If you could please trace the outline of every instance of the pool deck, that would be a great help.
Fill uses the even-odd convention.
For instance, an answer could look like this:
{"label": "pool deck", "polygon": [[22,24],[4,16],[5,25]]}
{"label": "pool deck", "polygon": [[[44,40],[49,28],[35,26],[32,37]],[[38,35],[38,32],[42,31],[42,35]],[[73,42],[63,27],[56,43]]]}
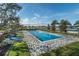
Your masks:
{"label": "pool deck", "polygon": [[31,56],[38,56],[42,53],[44,53],[48,51],[51,51],[53,49],[64,46],[65,45],[69,44],[73,42],[79,41],[79,38],[71,36],[67,35],[69,36],[65,36],[61,38],[53,40],[50,40],[43,42],[39,40],[37,39],[39,38],[37,38],[31,34],[27,31],[23,31],[24,36],[23,41],[27,42],[28,47],[30,52],[31,52]]}

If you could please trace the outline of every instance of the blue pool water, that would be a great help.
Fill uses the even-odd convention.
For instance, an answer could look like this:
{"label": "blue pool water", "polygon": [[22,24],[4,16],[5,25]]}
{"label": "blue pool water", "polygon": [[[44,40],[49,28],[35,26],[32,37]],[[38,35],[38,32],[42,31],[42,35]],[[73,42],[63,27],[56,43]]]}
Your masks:
{"label": "blue pool water", "polygon": [[20,41],[22,41],[22,37],[18,37],[20,36],[16,37],[18,36],[9,35],[7,38],[11,40]]}
{"label": "blue pool water", "polygon": [[40,31],[29,31],[29,32],[41,41],[53,40],[54,39],[61,38],[63,36],[59,36],[54,34],[50,34],[46,32]]}

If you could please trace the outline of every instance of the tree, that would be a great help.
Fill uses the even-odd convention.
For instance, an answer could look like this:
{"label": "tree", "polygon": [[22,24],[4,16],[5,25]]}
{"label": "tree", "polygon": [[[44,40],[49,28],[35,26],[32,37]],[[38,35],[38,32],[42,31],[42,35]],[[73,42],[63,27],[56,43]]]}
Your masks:
{"label": "tree", "polygon": [[58,24],[57,20],[53,20],[52,24],[51,22],[51,27],[52,31],[54,31],[55,33],[56,29],[56,25]]}
{"label": "tree", "polygon": [[[16,27],[17,24],[19,24],[19,17],[16,16],[17,12],[20,11],[21,7],[17,4],[16,3],[2,3],[2,4],[0,4],[0,21],[1,21],[1,25],[2,25],[2,27],[7,27],[7,28],[10,28],[11,30],[13,30],[13,26],[15,26]],[[14,25],[13,24],[14,24]],[[13,25],[13,26],[12,25]]]}
{"label": "tree", "polygon": [[59,27],[61,32],[65,32],[66,34],[68,26],[70,27],[71,23],[70,25],[69,21],[62,19],[60,22],[60,26]]}

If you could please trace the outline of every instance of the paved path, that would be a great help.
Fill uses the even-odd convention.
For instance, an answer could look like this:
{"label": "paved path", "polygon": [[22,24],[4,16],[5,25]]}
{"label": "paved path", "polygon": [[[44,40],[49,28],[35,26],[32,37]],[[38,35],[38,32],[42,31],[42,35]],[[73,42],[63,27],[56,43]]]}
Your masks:
{"label": "paved path", "polygon": [[62,38],[53,40],[51,40],[44,42],[39,41],[38,39],[28,32],[27,31],[23,31],[24,36],[23,41],[27,42],[29,48],[29,52],[30,51],[32,56],[37,56],[41,54],[42,53],[44,53],[53,49],[64,46],[65,45],[69,44],[73,42],[79,41],[79,38],[78,38],[71,36],[66,36]]}

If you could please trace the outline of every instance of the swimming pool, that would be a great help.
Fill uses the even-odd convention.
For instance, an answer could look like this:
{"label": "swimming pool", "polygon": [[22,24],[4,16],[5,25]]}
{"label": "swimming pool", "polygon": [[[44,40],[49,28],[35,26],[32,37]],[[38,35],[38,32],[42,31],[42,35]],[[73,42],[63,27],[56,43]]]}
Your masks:
{"label": "swimming pool", "polygon": [[22,37],[13,35],[8,35],[6,39],[18,41],[22,41]]}
{"label": "swimming pool", "polygon": [[59,38],[63,37],[62,36],[54,34],[51,34],[47,32],[35,30],[36,31],[29,31],[30,33],[41,41],[53,40]]}

